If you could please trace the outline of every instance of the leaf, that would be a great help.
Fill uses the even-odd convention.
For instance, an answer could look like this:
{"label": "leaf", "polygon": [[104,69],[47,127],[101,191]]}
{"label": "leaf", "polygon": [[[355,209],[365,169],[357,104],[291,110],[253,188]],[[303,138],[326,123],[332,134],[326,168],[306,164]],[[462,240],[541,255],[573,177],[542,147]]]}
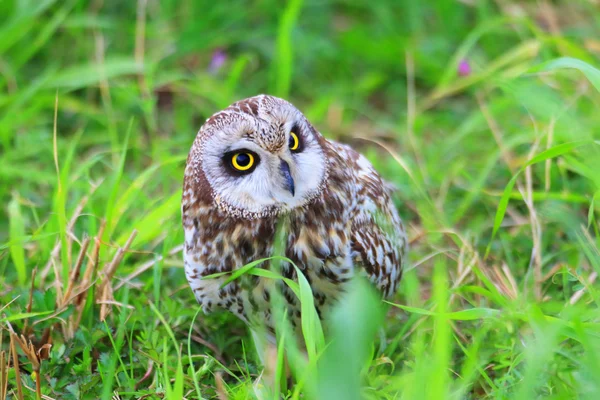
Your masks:
{"label": "leaf", "polygon": [[460,320],[464,321],[482,319],[492,318],[496,317],[500,314],[499,310],[487,308],[475,308],[446,313],[441,313],[429,310],[387,302],[385,302],[393,306],[404,310],[410,313],[431,316],[442,316],[451,320]]}
{"label": "leaf", "polygon": [[16,43],[17,43],[31,30],[37,27],[35,21],[39,20],[39,16],[52,6],[57,0],[44,0],[37,2],[36,7],[24,7],[22,12],[15,12],[9,22],[4,19],[0,29],[0,50],[0,54],[2,54],[9,49]]}
{"label": "leaf", "polygon": [[587,144],[591,144],[592,142],[588,140],[580,140],[582,141],[577,141],[565,143],[558,145],[552,147],[540,153],[532,158],[527,162],[523,168],[540,162],[549,159],[557,157],[563,154],[567,153],[576,148]]}
{"label": "leaf", "polygon": [[473,308],[471,309],[463,310],[450,313],[446,315],[447,318],[453,320],[460,320],[464,321],[481,319],[494,318],[500,314],[499,310],[487,308]]}
{"label": "leaf", "polygon": [[250,274],[267,278],[272,279],[278,279],[284,281],[299,299],[300,297],[300,289],[298,283],[292,280],[293,279],[286,278],[281,275],[274,272],[273,271],[260,268],[255,268],[248,273]]}
{"label": "leaf", "polygon": [[143,72],[143,65],[130,58],[116,58],[108,58],[103,64],[91,63],[68,68],[58,73],[47,83],[47,87],[52,88],[65,88],[71,90],[77,89],[97,84],[102,81],[125,75],[137,74]]}
{"label": "leaf", "polygon": [[302,271],[294,264],[300,289],[301,317],[301,322],[302,330],[306,345],[307,352],[310,360],[316,360],[318,353],[324,349],[325,343],[323,332],[319,317],[316,310],[314,302],[314,296],[310,284]]}
{"label": "leaf", "polygon": [[63,7],[59,9],[49,21],[45,23],[34,40],[31,41],[28,46],[24,46],[19,49],[20,51],[18,57],[15,58],[14,65],[16,67],[20,67],[26,63],[47,44],[50,39],[52,38],[76,3],[78,0],[71,0],[63,2]]}
{"label": "leaf", "polygon": [[600,70],[581,60],[569,57],[562,57],[536,66],[529,71],[532,72],[537,72],[554,71],[564,69],[576,69],[583,73],[597,90],[600,91]]}
{"label": "leaf", "polygon": [[[122,193],[119,198],[114,204],[114,208],[117,216],[114,218],[120,218],[126,211],[135,206],[139,196],[143,193],[148,183],[152,182],[161,171],[160,169],[171,164],[179,163],[185,161],[187,156],[178,155],[178,156],[169,157],[168,159],[160,163],[154,164],[149,167],[142,172],[132,181],[127,184],[127,188],[123,191],[119,191],[118,193]],[[121,180],[120,175],[118,178],[116,174],[114,180]],[[118,175],[123,174],[121,166],[121,170]],[[122,156],[122,160],[124,160],[124,153]]]}
{"label": "leaf", "polygon": [[292,32],[300,13],[303,4],[303,0],[289,0],[285,8],[279,23],[278,32],[276,40],[276,49],[277,55],[274,60],[275,93],[283,98],[288,96],[292,78],[293,68],[293,47]]}
{"label": "leaf", "polygon": [[[151,240],[157,237],[164,232],[166,221],[172,221],[180,208],[182,194],[180,190],[174,193],[159,206],[154,209],[140,220],[132,224],[134,228],[138,230],[139,234],[135,237],[134,244],[137,246],[142,246]],[[120,243],[126,242],[132,230],[127,230],[116,240]]]}
{"label": "leaf", "polygon": [[600,190],[594,194],[594,195],[590,203],[590,206],[588,212],[588,223],[587,227],[589,228],[592,224],[594,221],[594,208],[595,202],[599,197],[600,199]]}
{"label": "leaf", "polygon": [[222,287],[226,285],[234,280],[247,273],[254,268],[264,262],[274,259],[278,259],[290,262],[292,261],[285,257],[276,256],[264,258],[249,263],[238,269],[234,270],[230,277],[222,284]]}
{"label": "leaf", "polygon": [[0,322],[10,322],[36,317],[48,315],[54,312],[55,311],[46,311],[42,312],[37,312],[19,313],[0,318]]}
{"label": "leaf", "polygon": [[532,158],[523,166],[516,173],[511,179],[503,191],[494,220],[494,224],[491,238],[485,253],[485,257],[487,257],[491,249],[491,245],[502,223],[508,206],[512,191],[519,175],[523,172],[525,168],[534,164],[553,158],[557,157],[569,152],[578,147],[593,143],[593,141],[583,140],[582,141],[578,141],[561,144],[550,148],[540,153]]}
{"label": "leaf", "polygon": [[446,86],[457,76],[457,69],[461,60],[466,58],[468,54],[476,45],[479,40],[486,35],[492,32],[496,33],[506,26],[509,23],[516,23],[513,19],[502,16],[487,20],[484,20],[469,33],[458,47],[451,59],[446,65],[444,72],[442,73],[436,89]]}
{"label": "leaf", "polygon": [[188,331],[187,345],[188,359],[189,365],[188,376],[191,375],[198,398],[202,400],[204,399],[201,392],[200,385],[196,369],[194,365],[192,353],[191,342],[193,331],[194,326],[198,316],[202,309],[198,308],[190,324],[190,327]]}
{"label": "leaf", "polygon": [[104,237],[111,237],[114,228],[119,220],[119,216],[114,216],[115,208],[114,206],[118,195],[123,174],[130,137],[133,126],[133,119],[131,118],[123,141],[120,158],[114,172],[111,185],[112,189],[106,202],[105,219],[107,222],[107,228],[104,233]]}
{"label": "leaf", "polygon": [[23,216],[22,217],[19,201],[17,195],[15,194],[9,203],[8,208],[10,241],[15,244],[10,245],[10,254],[15,267],[20,285],[24,285],[27,278],[25,260],[25,252],[22,241],[25,236],[25,230]]}
{"label": "leaf", "polygon": [[[318,362],[318,373],[310,376],[316,382],[308,382],[307,387],[315,386],[319,389],[317,394],[307,398],[356,400],[375,397],[364,396],[361,384],[372,362],[374,337],[381,326],[385,315],[380,298],[368,280],[357,277],[348,283],[348,290],[342,296],[338,304],[332,308],[328,322],[329,335],[331,339]],[[366,379],[372,378],[370,374]]]}
{"label": "leaf", "polygon": [[212,274],[202,277],[202,280],[206,280],[218,278],[227,275],[232,274],[225,282],[221,284],[221,288],[225,286],[229,283],[243,275],[248,274],[277,280],[281,280],[285,282],[295,294],[300,299],[300,289],[298,283],[277,273],[267,269],[257,268],[258,265],[266,261],[273,259],[279,259],[290,262],[289,258],[274,256],[254,261],[240,268],[233,271],[226,271]]}

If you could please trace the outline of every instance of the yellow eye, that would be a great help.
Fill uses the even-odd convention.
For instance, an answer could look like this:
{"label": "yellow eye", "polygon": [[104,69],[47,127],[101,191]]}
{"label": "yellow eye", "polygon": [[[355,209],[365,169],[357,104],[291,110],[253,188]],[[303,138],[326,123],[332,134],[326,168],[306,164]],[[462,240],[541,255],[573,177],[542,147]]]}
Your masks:
{"label": "yellow eye", "polygon": [[294,151],[298,149],[299,147],[299,139],[297,135],[293,132],[290,131],[289,146],[290,150]]}
{"label": "yellow eye", "polygon": [[231,160],[232,165],[236,170],[241,171],[246,171],[250,169],[254,164],[254,156],[250,153],[234,153]]}

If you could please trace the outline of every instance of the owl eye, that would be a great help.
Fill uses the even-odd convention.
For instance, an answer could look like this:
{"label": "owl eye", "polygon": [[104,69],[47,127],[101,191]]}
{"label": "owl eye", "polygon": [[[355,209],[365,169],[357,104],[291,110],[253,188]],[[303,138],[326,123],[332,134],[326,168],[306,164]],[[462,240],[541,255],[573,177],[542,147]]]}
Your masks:
{"label": "owl eye", "polygon": [[298,137],[297,134],[292,131],[290,131],[289,140],[288,145],[290,150],[294,152],[295,151],[299,151],[300,142]]}
{"label": "owl eye", "polygon": [[242,172],[250,170],[253,166],[255,162],[255,158],[254,158],[253,154],[246,152],[241,152],[239,153],[234,153],[231,157],[231,164],[234,169],[238,171],[242,171]]}

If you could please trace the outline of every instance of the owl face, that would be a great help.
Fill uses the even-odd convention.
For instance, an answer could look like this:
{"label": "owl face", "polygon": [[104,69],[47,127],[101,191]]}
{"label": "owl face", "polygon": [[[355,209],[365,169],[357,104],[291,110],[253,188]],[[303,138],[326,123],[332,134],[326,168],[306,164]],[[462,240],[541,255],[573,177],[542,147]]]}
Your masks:
{"label": "owl face", "polygon": [[197,150],[188,164],[193,166],[191,173],[203,175],[210,186],[212,198],[222,209],[237,216],[252,218],[270,215],[304,205],[321,193],[328,168],[323,148],[323,138],[294,106],[282,99],[262,95],[243,100],[212,116],[202,127],[194,145]]}

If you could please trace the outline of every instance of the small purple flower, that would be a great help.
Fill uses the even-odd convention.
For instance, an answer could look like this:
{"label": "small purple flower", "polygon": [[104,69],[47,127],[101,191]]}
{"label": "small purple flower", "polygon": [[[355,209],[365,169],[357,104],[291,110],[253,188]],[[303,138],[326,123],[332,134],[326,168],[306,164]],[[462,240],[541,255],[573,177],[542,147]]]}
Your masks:
{"label": "small purple flower", "polygon": [[458,74],[463,77],[467,76],[471,74],[471,66],[467,59],[462,59],[459,64],[458,67]]}
{"label": "small purple flower", "polygon": [[216,73],[223,65],[227,59],[227,54],[223,49],[219,48],[217,48],[217,49],[213,51],[211,61],[209,67],[209,71],[212,73]]}

